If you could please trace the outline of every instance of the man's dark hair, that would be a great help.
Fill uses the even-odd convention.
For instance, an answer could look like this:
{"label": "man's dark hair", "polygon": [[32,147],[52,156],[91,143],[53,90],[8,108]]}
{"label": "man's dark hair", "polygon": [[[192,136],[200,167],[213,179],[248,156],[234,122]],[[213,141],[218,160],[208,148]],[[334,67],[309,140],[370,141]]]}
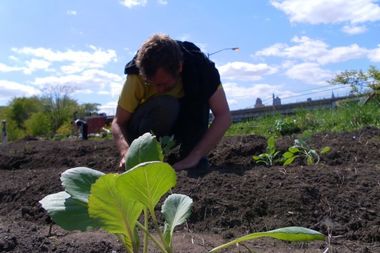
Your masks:
{"label": "man's dark hair", "polygon": [[174,77],[177,77],[179,73],[179,68],[182,61],[182,53],[180,48],[176,41],[170,38],[169,36],[160,34],[155,34],[144,43],[138,51],[136,60],[136,64],[140,71],[140,74],[149,79],[153,77],[158,69],[162,68]]}

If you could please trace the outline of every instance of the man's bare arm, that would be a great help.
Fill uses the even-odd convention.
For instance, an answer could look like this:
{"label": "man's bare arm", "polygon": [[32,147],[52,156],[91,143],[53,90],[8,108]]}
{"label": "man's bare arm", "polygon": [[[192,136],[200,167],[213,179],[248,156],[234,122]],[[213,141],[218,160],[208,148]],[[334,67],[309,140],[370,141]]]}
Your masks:
{"label": "man's bare arm", "polygon": [[125,130],[130,119],[132,114],[118,106],[117,111],[112,123],[112,132],[115,143],[120,155],[121,159],[119,166],[123,167],[125,162],[124,158],[128,151],[129,147],[127,140],[127,134]]}
{"label": "man's bare arm", "polygon": [[209,100],[211,110],[214,115],[214,119],[205,134],[200,141],[189,154],[189,155],[182,160],[172,166],[177,170],[180,170],[190,168],[198,164],[199,161],[202,157],[207,155],[219,142],[228,128],[231,124],[231,117],[228,104],[226,98],[223,88],[218,88]]}

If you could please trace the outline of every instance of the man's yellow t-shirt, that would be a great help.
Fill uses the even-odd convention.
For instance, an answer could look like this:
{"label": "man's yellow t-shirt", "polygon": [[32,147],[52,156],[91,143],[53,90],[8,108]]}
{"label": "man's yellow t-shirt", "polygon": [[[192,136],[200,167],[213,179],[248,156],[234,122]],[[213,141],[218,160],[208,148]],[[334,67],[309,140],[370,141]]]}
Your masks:
{"label": "man's yellow t-shirt", "polygon": [[[131,113],[135,112],[137,107],[145,102],[150,98],[158,94],[157,93],[152,85],[147,84],[141,76],[136,74],[128,74],[121,93],[119,98],[118,105],[123,109]],[[177,98],[180,98],[184,96],[183,84],[181,79],[179,79],[174,87],[169,91],[165,93],[159,95],[168,95],[173,96]]]}

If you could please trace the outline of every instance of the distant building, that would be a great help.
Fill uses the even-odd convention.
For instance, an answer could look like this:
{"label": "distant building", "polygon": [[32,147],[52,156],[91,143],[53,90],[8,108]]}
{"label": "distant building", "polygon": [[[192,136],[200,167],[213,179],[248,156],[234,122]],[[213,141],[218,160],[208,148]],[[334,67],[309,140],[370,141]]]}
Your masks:
{"label": "distant building", "polygon": [[310,98],[307,98],[307,102],[312,102],[312,98],[308,97]]}
{"label": "distant building", "polygon": [[256,102],[254,107],[256,108],[260,108],[265,106],[262,102],[262,101],[259,97],[258,99],[257,97]]}
{"label": "distant building", "polygon": [[281,105],[281,99],[277,96],[276,98],[274,92],[272,95],[273,99],[273,106]]}

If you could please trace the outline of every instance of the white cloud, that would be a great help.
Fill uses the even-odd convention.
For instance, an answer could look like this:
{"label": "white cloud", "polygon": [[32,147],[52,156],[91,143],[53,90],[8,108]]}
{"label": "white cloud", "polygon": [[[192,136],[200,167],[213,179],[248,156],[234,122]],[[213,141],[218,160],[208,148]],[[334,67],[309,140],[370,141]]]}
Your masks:
{"label": "white cloud", "polygon": [[27,85],[11,81],[5,80],[0,80],[0,99],[9,99],[13,97],[30,96],[36,95],[40,94],[40,90],[37,89],[29,85]]}
{"label": "white cloud", "polygon": [[110,101],[112,102],[105,103],[99,106],[99,112],[102,113],[106,113],[108,115],[115,115],[116,111],[117,103],[117,101]]}
{"label": "white cloud", "polygon": [[33,59],[31,60],[26,62],[26,67],[23,68],[23,72],[26,74],[30,74],[34,72],[35,71],[39,70],[43,70],[47,71],[51,64],[50,62],[43,60],[37,59]]}
{"label": "white cloud", "polygon": [[349,25],[345,25],[342,29],[343,32],[351,35],[354,35],[363,33],[367,31],[367,28],[365,26]]}
{"label": "white cloud", "polygon": [[0,64],[0,72],[11,72],[20,71],[23,69],[19,67],[17,67],[9,66],[5,64],[1,63]]}
{"label": "white cloud", "polygon": [[283,89],[281,85],[260,84],[256,84],[248,87],[244,86],[240,86],[236,83],[224,83],[223,87],[225,91],[229,105],[232,107],[235,105],[245,104],[249,107],[253,107],[255,103],[257,98],[261,98],[264,101],[268,101],[268,97],[270,99],[273,93],[282,97],[287,97],[297,95],[296,93],[289,91]]}
{"label": "white cloud", "polygon": [[121,3],[128,8],[132,8],[138,6],[145,6],[147,4],[147,0],[122,0]]}
{"label": "white cloud", "polygon": [[47,71],[50,64],[49,62],[43,60],[33,59],[25,62],[26,64],[27,65],[23,67],[9,66],[5,64],[1,63],[0,64],[0,72],[11,72],[22,71],[23,73],[28,75],[32,73],[37,70],[43,70]]}
{"label": "white cloud", "polygon": [[272,0],[271,2],[273,6],[283,11],[287,15],[289,16],[291,22],[307,23],[314,24],[322,24],[341,23],[348,22],[352,24],[356,24],[380,20],[380,6],[378,5],[376,0],[316,0],[311,1],[299,0]]}
{"label": "white cloud", "polygon": [[347,46],[331,48],[324,42],[320,40],[315,40],[310,38],[306,36],[298,37],[297,36],[292,39],[292,41],[295,45],[291,46],[284,44],[280,44],[278,43],[271,46],[260,51],[256,52],[256,56],[273,56],[299,60],[309,62],[316,62],[320,64],[326,64],[342,62],[354,59],[358,59],[360,58],[367,57],[368,49],[359,47],[357,44],[354,44]]}
{"label": "white cloud", "polygon": [[334,75],[335,74],[330,71],[321,69],[319,64],[315,63],[302,63],[293,66],[286,71],[286,74],[289,78],[302,81],[303,82],[310,84],[315,84],[319,85],[326,84],[326,81],[332,79]]}
{"label": "white cloud", "polygon": [[369,59],[373,62],[380,62],[380,43],[377,48],[370,51],[368,55]]}
{"label": "white cloud", "polygon": [[45,48],[32,48],[28,47],[20,48],[12,48],[12,51],[20,55],[23,55],[35,57],[40,60],[44,60],[51,63],[56,62],[63,63],[67,62],[68,64],[61,67],[61,69],[64,73],[71,74],[80,72],[86,69],[99,68],[103,67],[110,62],[117,60],[117,56],[115,51],[110,49],[104,50],[98,48],[94,46],[89,46],[92,52],[84,51],[76,51],[72,50],[60,51],[55,51],[51,49]]}
{"label": "white cloud", "polygon": [[87,70],[79,74],[55,76],[40,77],[35,79],[33,83],[42,89],[47,87],[56,85],[61,86],[65,86],[73,88],[76,92],[89,93],[101,92],[110,94],[109,90],[111,90],[111,95],[113,95],[112,90],[116,83],[122,83],[123,78],[121,76],[101,70],[97,69],[93,69]]}
{"label": "white cloud", "polygon": [[253,81],[261,79],[263,75],[268,75],[276,73],[277,69],[268,65],[263,63],[259,64],[253,64],[245,62],[231,62],[224,65],[218,67],[222,79],[230,80],[249,81]]}
{"label": "white cloud", "polygon": [[162,5],[167,5],[168,3],[168,1],[166,0],[158,0],[158,3]]}
{"label": "white cloud", "polygon": [[72,16],[76,16],[77,15],[77,11],[75,10],[67,10],[66,13],[67,15]]}

